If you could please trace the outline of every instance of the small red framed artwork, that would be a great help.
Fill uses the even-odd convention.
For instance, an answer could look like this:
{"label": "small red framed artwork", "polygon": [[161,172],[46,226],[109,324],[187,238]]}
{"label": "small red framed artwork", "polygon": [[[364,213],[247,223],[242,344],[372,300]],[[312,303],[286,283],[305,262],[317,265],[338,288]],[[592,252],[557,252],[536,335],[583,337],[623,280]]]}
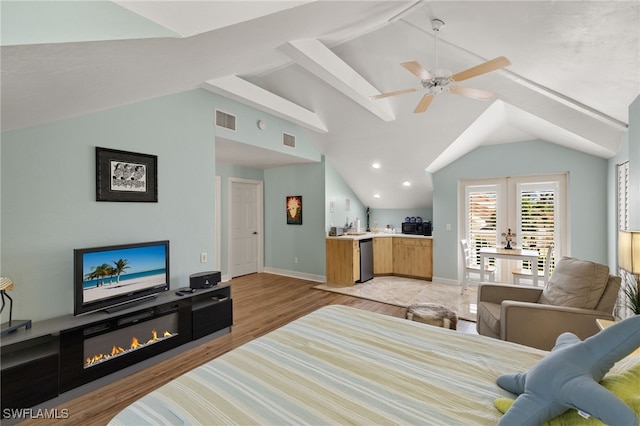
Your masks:
{"label": "small red framed artwork", "polygon": [[298,225],[302,225],[302,196],[286,196],[286,214],[287,224]]}

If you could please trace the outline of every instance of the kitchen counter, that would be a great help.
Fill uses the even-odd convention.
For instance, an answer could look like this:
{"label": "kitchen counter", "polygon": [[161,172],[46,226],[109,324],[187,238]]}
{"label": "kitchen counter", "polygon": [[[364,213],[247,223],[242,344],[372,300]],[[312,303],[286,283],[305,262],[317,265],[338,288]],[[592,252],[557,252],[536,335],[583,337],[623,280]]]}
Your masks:
{"label": "kitchen counter", "polygon": [[363,234],[348,234],[340,236],[327,236],[326,239],[351,240],[359,240],[371,238],[387,238],[392,237],[409,238],[428,239],[432,239],[432,236],[427,236],[411,234],[394,234],[379,232],[380,233],[367,232]]}
{"label": "kitchen counter", "polygon": [[326,278],[328,284],[341,285],[352,285],[360,279],[360,241],[366,239],[373,239],[373,275],[395,275],[430,280],[432,279],[432,256],[433,238],[429,236],[406,234],[377,233],[367,232],[368,233],[326,237]]}

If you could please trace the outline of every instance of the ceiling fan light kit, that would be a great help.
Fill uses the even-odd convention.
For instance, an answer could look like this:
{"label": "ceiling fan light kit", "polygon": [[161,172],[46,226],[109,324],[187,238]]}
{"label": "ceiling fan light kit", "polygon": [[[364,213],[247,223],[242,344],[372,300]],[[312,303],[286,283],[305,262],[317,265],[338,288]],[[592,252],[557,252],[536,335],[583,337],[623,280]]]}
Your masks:
{"label": "ceiling fan light kit", "polygon": [[444,25],[444,21],[435,18],[431,22],[435,34],[434,53],[434,60],[435,68],[429,71],[416,61],[402,62],[402,66],[420,79],[421,87],[405,89],[375,95],[370,97],[371,100],[379,99],[419,91],[427,91],[414,110],[414,113],[421,113],[426,111],[434,97],[444,91],[482,101],[489,101],[496,97],[495,93],[477,89],[450,85],[450,83],[462,81],[509,66],[511,63],[504,55],[455,74],[446,69],[438,68],[437,57],[437,51],[438,33]]}

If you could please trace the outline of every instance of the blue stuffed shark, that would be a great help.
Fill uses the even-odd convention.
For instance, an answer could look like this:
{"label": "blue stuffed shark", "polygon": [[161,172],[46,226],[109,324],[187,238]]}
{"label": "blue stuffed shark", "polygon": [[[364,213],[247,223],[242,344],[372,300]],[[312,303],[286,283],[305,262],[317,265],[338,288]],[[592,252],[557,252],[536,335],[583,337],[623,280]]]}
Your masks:
{"label": "blue stuffed shark", "polygon": [[[599,383],[614,364],[640,347],[640,314],[619,322],[582,341],[572,333],[564,333],[557,338],[554,349],[526,373],[501,375],[497,380],[498,386],[519,396],[498,423],[499,426],[525,425],[538,426],[572,408],[587,416],[592,416],[609,425],[639,426],[638,416],[625,403]],[[640,382],[637,390],[640,394]]]}

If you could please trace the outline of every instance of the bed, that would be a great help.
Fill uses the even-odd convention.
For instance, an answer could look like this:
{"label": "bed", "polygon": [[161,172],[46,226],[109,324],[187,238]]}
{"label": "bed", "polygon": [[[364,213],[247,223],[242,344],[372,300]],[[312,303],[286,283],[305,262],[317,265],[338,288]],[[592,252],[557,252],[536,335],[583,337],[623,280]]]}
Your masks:
{"label": "bed", "polygon": [[482,336],[467,334],[348,307],[335,305],[322,308],[188,372],[130,405],[112,419],[109,425],[180,424],[279,424],[366,424],[495,425],[502,414],[492,405],[497,397],[514,397],[494,384],[501,373],[526,371],[547,353],[539,350]]}

